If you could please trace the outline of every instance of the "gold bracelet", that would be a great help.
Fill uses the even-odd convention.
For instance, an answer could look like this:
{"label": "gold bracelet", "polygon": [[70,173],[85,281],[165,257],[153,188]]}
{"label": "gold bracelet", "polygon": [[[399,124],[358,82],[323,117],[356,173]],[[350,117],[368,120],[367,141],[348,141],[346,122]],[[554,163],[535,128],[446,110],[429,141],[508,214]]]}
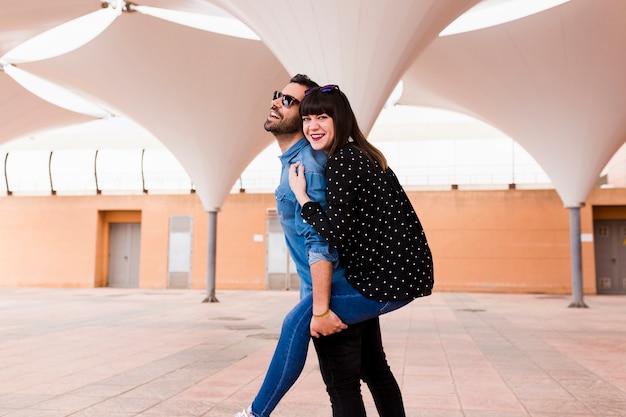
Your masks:
{"label": "gold bracelet", "polygon": [[320,314],[311,314],[316,318],[320,318],[325,316],[329,314],[330,310],[330,308],[328,308],[324,313]]}

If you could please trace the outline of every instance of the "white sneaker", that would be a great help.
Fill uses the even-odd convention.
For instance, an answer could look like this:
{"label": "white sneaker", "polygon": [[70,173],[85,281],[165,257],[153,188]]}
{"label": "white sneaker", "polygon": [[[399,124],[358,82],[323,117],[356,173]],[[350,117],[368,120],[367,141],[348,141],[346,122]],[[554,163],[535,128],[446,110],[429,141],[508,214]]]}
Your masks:
{"label": "white sneaker", "polygon": [[235,417],[252,417],[251,412],[251,406],[236,414]]}

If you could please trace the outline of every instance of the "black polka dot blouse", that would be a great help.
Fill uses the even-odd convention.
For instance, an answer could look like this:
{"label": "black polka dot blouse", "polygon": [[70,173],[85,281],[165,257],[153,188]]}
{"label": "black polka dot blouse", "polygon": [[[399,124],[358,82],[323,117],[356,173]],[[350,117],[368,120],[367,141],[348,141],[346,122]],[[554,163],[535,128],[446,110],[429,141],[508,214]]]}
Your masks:
{"label": "black polka dot blouse", "polygon": [[304,205],[301,215],[311,225],[331,244],[338,249],[341,262],[346,268],[346,277],[353,287],[365,296],[379,301],[404,300],[430,295],[434,283],[432,255],[422,226],[405,192],[391,169],[384,170],[351,144],[347,144],[337,153],[328,159],[326,169],[327,187],[326,191],[327,205],[326,213],[318,202],[309,202]]}

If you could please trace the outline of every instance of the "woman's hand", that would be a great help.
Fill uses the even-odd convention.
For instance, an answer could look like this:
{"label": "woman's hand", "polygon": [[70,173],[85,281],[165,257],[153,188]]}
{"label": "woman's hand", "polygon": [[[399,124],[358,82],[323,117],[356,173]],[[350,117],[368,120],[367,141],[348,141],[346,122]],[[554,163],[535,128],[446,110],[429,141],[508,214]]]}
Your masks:
{"label": "woman's hand", "polygon": [[327,336],[332,334],[337,333],[347,328],[348,326],[342,322],[340,318],[331,310],[327,314],[322,317],[313,317],[311,321],[310,328],[310,332],[311,336],[317,338],[321,336]]}
{"label": "woman's hand", "polygon": [[304,206],[305,202],[311,201],[309,197],[306,192],[306,179],[304,173],[305,167],[300,162],[296,162],[290,166],[289,173],[289,182],[290,186],[300,206]]}

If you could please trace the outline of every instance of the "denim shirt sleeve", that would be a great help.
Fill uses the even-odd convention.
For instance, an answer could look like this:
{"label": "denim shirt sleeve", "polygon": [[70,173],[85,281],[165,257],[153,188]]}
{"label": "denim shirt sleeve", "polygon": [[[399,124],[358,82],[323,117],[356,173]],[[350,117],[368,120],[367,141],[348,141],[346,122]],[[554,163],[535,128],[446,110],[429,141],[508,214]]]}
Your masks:
{"label": "denim shirt sleeve", "polygon": [[[301,217],[301,212],[302,208],[299,204],[297,207],[296,225],[298,234],[304,235],[309,264],[310,265],[320,260],[326,260],[334,263],[338,261],[338,254],[335,248],[331,246],[318,232]],[[311,153],[307,152],[303,152],[302,157],[302,161],[305,167],[305,175],[307,183],[307,193],[311,200],[318,202],[325,208],[326,206],[325,196],[326,190],[326,181],[324,173],[325,159],[311,150]]]}

